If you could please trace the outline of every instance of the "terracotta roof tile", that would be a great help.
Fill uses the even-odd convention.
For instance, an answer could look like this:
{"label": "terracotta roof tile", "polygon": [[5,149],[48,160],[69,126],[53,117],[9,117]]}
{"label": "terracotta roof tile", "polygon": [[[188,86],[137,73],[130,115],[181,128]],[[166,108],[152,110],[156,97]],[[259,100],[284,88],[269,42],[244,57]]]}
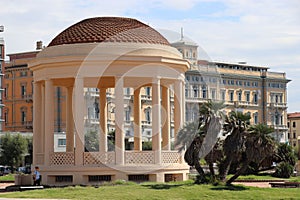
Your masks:
{"label": "terracotta roof tile", "polygon": [[52,40],[48,46],[53,46],[65,44],[85,43],[98,42],[98,43],[105,42],[123,42],[146,43],[155,44],[170,45],[168,41],[159,33],[154,29],[147,25],[135,19],[128,18],[114,17],[97,17],[83,20],[73,25],[66,29],[58,35]]}
{"label": "terracotta roof tile", "polygon": [[300,112],[295,112],[294,113],[290,113],[286,114],[288,115],[288,118],[300,118]]}

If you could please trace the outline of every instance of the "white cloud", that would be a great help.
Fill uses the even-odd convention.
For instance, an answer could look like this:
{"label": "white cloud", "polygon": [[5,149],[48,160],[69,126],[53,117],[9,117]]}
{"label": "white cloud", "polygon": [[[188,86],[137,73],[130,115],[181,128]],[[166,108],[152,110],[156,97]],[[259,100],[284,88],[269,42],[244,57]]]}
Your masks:
{"label": "white cloud", "polygon": [[[299,71],[294,71],[300,64],[300,0],[294,0],[285,1],[277,0],[185,0],[152,0],[144,1],[134,0],[120,1],[70,0],[2,0],[1,4],[5,7],[0,13],[0,25],[5,25],[5,32],[0,34],[0,38],[3,34],[6,44],[6,53],[34,50],[36,40],[42,40],[46,46],[57,34],[69,26],[85,18],[99,16],[126,16],[133,17],[150,24],[156,28],[165,29],[180,32],[180,28],[184,26],[185,34],[194,40],[205,50],[212,60],[217,60],[233,62],[238,61],[246,61],[250,64],[269,66],[272,70],[287,71],[287,76],[293,79],[289,93],[290,102],[297,97],[290,98],[300,84]],[[207,3],[212,2],[223,3],[224,10],[217,10],[203,18],[193,16],[171,20],[161,19],[151,15],[153,10],[159,10],[163,8],[173,9],[175,14],[179,11],[188,11],[203,2]],[[292,103],[290,109],[295,110],[300,108],[296,103]]]}

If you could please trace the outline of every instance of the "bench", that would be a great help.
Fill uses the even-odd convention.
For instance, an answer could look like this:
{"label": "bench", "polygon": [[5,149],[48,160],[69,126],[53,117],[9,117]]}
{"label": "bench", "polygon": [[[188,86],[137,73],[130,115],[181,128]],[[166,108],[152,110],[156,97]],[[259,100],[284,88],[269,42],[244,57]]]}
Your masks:
{"label": "bench", "polygon": [[268,183],[272,186],[270,187],[283,188],[296,188],[300,187],[300,182],[283,182],[279,183],[271,182],[273,183]]}
{"label": "bench", "polygon": [[40,189],[44,189],[44,187],[42,186],[20,186],[20,191],[31,190]]}

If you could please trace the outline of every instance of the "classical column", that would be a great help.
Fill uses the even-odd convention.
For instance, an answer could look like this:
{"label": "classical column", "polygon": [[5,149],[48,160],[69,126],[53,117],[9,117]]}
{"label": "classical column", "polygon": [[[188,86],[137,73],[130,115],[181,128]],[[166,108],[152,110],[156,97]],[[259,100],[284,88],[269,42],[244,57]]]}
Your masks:
{"label": "classical column", "polygon": [[99,91],[100,96],[99,99],[99,110],[100,108],[99,117],[100,130],[99,139],[99,151],[102,152],[106,152],[107,150],[107,107],[106,92],[106,88],[100,88]]}
{"label": "classical column", "polygon": [[160,127],[161,123],[161,106],[160,102],[161,98],[160,85],[160,79],[158,78],[154,78],[152,84],[152,149],[154,152],[154,163],[157,164],[161,164],[161,131]]}
{"label": "classical column", "polygon": [[176,139],[176,136],[182,125],[182,120],[183,110],[181,106],[183,106],[182,103],[182,98],[183,100],[182,93],[182,81],[180,80],[176,80],[174,84],[174,136]]}
{"label": "classical column", "polygon": [[185,95],[185,86],[184,82],[185,78],[183,77],[181,81],[182,90],[181,91],[182,102],[181,103],[182,110],[181,115],[181,123],[180,128],[182,128],[184,124],[185,120],[185,117],[186,113],[185,115],[186,110]]}
{"label": "classical column", "polygon": [[45,123],[45,165],[50,165],[51,159],[50,161],[50,156],[54,151],[54,89],[53,82],[51,79],[47,79],[46,81],[45,79],[45,117],[44,115]]}
{"label": "classical column", "polygon": [[162,89],[162,110],[163,108],[162,117],[162,149],[165,150],[170,150],[170,99],[169,90],[168,86],[163,86]]}
{"label": "classical column", "polygon": [[36,165],[37,163],[37,155],[38,153],[42,153],[43,151],[42,146],[43,148],[43,141],[40,141],[43,139],[42,134],[43,134],[42,127],[42,112],[41,114],[42,106],[42,93],[41,88],[42,90],[41,83],[35,82],[34,81],[33,104],[33,110],[34,108],[33,117],[33,161],[33,165]]}
{"label": "classical column", "polygon": [[73,105],[73,101],[72,97],[73,93],[73,87],[68,87],[67,90],[67,94],[66,115],[66,152],[73,152],[74,150],[74,122],[72,106]]}
{"label": "classical column", "polygon": [[119,165],[123,165],[124,163],[124,151],[125,147],[124,136],[124,90],[123,92],[124,85],[124,81],[122,77],[116,77],[115,82],[115,144],[116,164]]}
{"label": "classical column", "polygon": [[41,82],[41,104],[42,102],[41,109],[42,107],[41,112],[41,136],[40,140],[41,142],[40,147],[41,145],[42,152],[44,155],[42,162],[44,165],[45,163],[45,106],[46,108],[45,103],[45,84],[42,84]]}
{"label": "classical column", "polygon": [[140,92],[141,88],[140,87],[134,90],[134,150],[137,151],[142,151],[142,140],[141,123],[141,96]]}
{"label": "classical column", "polygon": [[78,76],[75,80],[75,86],[73,94],[74,94],[73,98],[74,100],[73,108],[74,114],[73,113],[75,125],[75,165],[79,166],[84,164],[83,163],[84,142],[84,115],[85,111],[84,94],[84,78]]}

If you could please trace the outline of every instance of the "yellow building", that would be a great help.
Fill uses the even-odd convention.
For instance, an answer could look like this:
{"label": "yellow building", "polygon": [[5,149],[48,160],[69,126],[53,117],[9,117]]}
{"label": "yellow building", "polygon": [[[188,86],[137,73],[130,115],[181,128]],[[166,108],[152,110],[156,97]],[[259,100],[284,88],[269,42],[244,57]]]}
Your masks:
{"label": "yellow building", "polygon": [[186,113],[185,117],[186,121],[193,121],[198,119],[199,113],[199,104],[211,100],[224,101],[227,106],[224,112],[228,113],[233,110],[240,111],[244,113],[248,113],[251,117],[250,123],[255,124],[262,123],[274,127],[275,131],[273,135],[279,142],[287,142],[287,84],[290,80],[287,79],[285,73],[275,72],[270,72],[268,67],[248,65],[244,62],[238,63],[214,62],[210,61],[200,60],[195,64],[194,56],[197,56],[197,44],[187,40],[182,35],[181,40],[172,44],[175,47],[182,53],[184,59],[189,60],[192,64],[191,69],[185,73],[185,80]]}
{"label": "yellow building", "polygon": [[300,148],[299,150],[300,144],[300,114],[299,112],[296,112],[292,113],[288,113],[288,137],[290,145],[297,149],[298,149],[299,153],[299,158],[300,156]]}

